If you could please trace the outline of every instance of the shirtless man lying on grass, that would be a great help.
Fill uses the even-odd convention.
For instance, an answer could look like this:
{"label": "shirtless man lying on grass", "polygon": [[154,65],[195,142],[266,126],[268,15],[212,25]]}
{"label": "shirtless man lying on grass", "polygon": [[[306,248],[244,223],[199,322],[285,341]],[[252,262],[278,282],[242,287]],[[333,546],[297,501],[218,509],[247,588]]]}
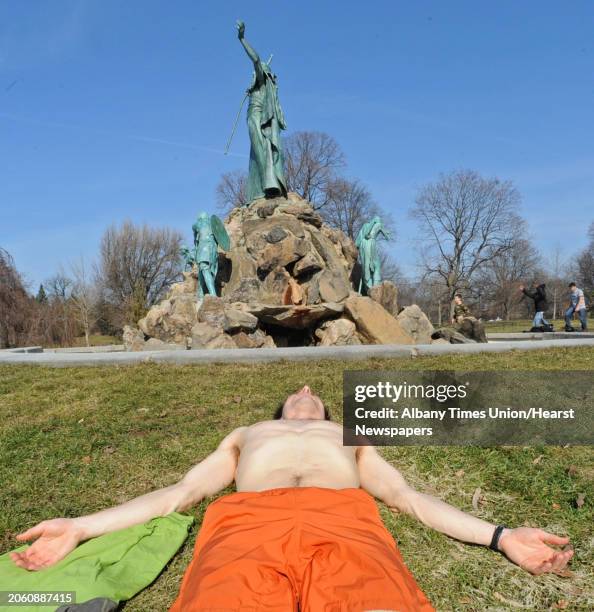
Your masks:
{"label": "shirtless man lying on grass", "polygon": [[[194,556],[185,574],[179,594],[171,610],[176,612],[205,609],[290,611],[298,608],[303,612],[355,612],[373,610],[424,611],[433,609],[404,564],[394,541],[382,523],[373,497],[382,501],[390,508],[411,514],[426,525],[461,541],[489,546],[495,538],[496,526],[463,512],[431,496],[413,490],[397,470],[381,458],[372,446],[344,447],[341,425],[331,422],[322,401],[306,386],[286,399],[278,419],[236,429],[227,436],[213,453],[189,471],[178,483],[98,513],[73,519],[45,520],[17,537],[21,541],[36,540],[26,551],[12,554],[13,561],[22,568],[38,570],[58,562],[82,541],[177,511],[184,511],[201,500],[214,495],[235,481],[237,492],[221,497],[209,505],[196,543]],[[569,540],[534,528],[523,527],[499,531],[498,549],[517,565],[534,574],[558,571],[565,567],[574,552],[556,550],[550,547],[567,545]]]}

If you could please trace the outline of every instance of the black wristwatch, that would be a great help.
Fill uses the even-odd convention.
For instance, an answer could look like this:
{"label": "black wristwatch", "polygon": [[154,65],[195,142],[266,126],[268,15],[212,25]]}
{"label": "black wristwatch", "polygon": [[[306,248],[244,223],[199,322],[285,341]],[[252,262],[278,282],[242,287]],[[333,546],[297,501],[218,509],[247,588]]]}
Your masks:
{"label": "black wristwatch", "polygon": [[500,525],[495,528],[489,548],[497,552],[500,552],[499,546],[499,542],[501,535],[503,531],[507,527]]}

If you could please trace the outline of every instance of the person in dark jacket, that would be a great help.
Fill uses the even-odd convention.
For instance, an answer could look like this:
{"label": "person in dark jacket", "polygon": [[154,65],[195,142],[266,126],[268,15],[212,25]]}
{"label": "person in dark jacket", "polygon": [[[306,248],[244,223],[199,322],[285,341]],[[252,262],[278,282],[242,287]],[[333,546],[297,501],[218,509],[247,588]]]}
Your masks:
{"label": "person in dark jacket", "polygon": [[533,328],[534,328],[549,324],[544,317],[544,313],[548,307],[546,292],[546,287],[544,283],[539,284],[535,280],[532,290],[526,289],[524,285],[520,285],[520,290],[528,297],[534,300],[535,310],[535,315],[533,321]]}

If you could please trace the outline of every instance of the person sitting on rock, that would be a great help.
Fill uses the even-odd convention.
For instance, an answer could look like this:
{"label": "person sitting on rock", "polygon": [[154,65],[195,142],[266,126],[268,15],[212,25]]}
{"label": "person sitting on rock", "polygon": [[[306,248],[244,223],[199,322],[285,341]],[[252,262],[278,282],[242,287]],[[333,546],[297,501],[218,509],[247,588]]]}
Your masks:
{"label": "person sitting on rock", "polygon": [[464,542],[490,547],[503,553],[509,560],[533,574],[562,571],[574,552],[556,550],[550,546],[567,546],[569,539],[532,527],[503,528],[459,510],[433,496],[418,492],[371,446],[343,446],[343,426],[333,422],[322,400],[306,385],[283,401],[274,419],[235,429],[224,438],[215,451],[190,470],[178,483],[144,495],[116,507],[74,519],[62,518],[44,521],[16,537],[21,541],[35,540],[28,549],[10,554],[15,564],[28,570],[39,570],[59,562],[82,541],[191,507],[218,493],[235,482],[237,491],[218,498],[208,506],[195,547],[195,551],[171,611],[234,609],[300,610],[307,612],[338,609],[353,612],[376,610],[425,611],[434,610],[405,564],[393,538],[382,523],[374,497],[384,502],[391,510],[405,512],[428,526]]}
{"label": "person sitting on rock", "polygon": [[454,297],[454,307],[453,311],[452,324],[461,323],[464,318],[474,318],[469,308],[464,304],[462,295],[458,292]]}
{"label": "person sitting on rock", "polygon": [[460,333],[469,338],[482,343],[486,343],[487,339],[483,324],[474,316],[468,307],[464,302],[461,294],[457,293],[454,297],[454,306],[452,319],[452,323]]}

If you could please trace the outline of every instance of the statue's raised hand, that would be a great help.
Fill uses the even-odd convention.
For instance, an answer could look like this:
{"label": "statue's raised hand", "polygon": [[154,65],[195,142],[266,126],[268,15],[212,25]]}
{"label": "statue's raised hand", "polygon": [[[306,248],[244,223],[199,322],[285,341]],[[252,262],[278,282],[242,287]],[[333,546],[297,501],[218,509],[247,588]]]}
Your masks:
{"label": "statue's raised hand", "polygon": [[28,530],[16,536],[20,542],[35,540],[31,546],[23,551],[10,553],[10,557],[17,566],[29,570],[39,570],[50,566],[61,560],[76,547],[82,538],[81,530],[72,519],[59,518],[42,522]]}
{"label": "statue's raised hand", "polygon": [[238,31],[238,37],[240,40],[243,39],[245,31],[245,25],[243,21],[239,20],[236,22],[236,26]]}

